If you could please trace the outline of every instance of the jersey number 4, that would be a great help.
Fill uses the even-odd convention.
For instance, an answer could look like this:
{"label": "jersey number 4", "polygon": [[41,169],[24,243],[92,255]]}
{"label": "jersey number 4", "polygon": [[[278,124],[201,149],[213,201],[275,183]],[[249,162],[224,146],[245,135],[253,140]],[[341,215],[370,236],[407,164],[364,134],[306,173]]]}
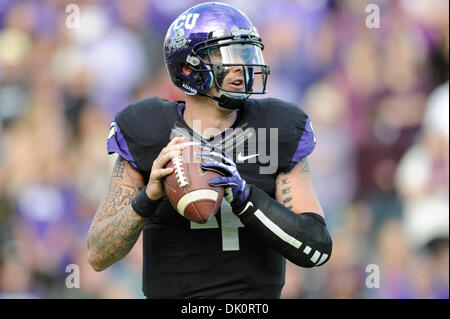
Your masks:
{"label": "jersey number 4", "polygon": [[[239,243],[238,228],[244,226],[236,215],[232,211],[231,205],[227,201],[223,200],[221,204],[221,220],[222,242],[222,247],[223,251],[239,251]],[[206,229],[219,228],[216,216],[215,216],[208,221],[208,222],[204,224],[200,224],[191,222],[191,229]]]}

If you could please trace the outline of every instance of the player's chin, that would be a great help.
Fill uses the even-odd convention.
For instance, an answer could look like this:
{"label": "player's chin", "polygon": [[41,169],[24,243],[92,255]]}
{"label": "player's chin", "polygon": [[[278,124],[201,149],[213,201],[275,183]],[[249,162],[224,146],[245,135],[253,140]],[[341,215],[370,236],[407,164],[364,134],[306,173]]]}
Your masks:
{"label": "player's chin", "polygon": [[232,84],[228,84],[223,88],[227,91],[229,91],[239,93],[243,93],[245,92],[245,88],[243,84],[238,85]]}
{"label": "player's chin", "polygon": [[243,86],[229,85],[225,85],[218,89],[214,88],[210,89],[208,93],[214,96],[219,96],[224,92],[239,93],[244,94],[245,92],[245,87]]}

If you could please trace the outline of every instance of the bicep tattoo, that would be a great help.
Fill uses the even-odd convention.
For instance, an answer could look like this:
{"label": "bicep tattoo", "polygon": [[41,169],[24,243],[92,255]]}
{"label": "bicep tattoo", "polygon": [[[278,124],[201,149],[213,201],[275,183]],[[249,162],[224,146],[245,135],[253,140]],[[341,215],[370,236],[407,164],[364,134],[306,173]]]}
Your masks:
{"label": "bicep tattoo", "polygon": [[116,160],[114,167],[113,166],[112,178],[116,178],[123,179],[124,177],[124,173],[126,165],[124,160],[120,157]]}
{"label": "bicep tattoo", "polygon": [[307,157],[306,157],[302,159],[299,163],[300,172],[303,173],[308,173],[310,172],[309,167],[309,162]]}

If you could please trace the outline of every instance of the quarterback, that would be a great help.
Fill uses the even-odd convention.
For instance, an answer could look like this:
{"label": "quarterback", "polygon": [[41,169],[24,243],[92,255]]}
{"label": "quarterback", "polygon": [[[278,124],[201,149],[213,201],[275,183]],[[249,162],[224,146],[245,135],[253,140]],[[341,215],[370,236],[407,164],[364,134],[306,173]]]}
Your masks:
{"label": "quarterback", "polygon": [[[326,226],[323,212],[312,185],[307,157],[314,149],[316,142],[309,117],[296,105],[273,98],[250,98],[251,95],[264,94],[270,70],[263,58],[264,45],[258,31],[245,14],[231,5],[209,2],[194,6],[177,17],[168,29],[164,43],[165,62],[171,82],[185,93],[185,101],[169,101],[155,96],[130,104],[115,116],[107,142],[108,154],[118,153],[111,177],[109,189],[91,224],[87,240],[90,265],[99,272],[125,257],[143,232],[143,291],[147,298],[279,298],[284,284],[286,259],[301,267],[314,267],[323,265],[331,258],[332,240]],[[216,159],[202,162],[202,169],[218,171],[220,176],[209,180],[210,185],[225,187],[226,194],[216,215],[205,224],[196,224],[181,216],[169,203],[162,184],[165,177],[173,173],[173,168],[164,168],[171,159],[180,155],[183,142],[194,140],[209,146],[209,150],[201,152],[205,157]],[[268,161],[263,158],[268,150],[273,167],[268,170]],[[195,125],[196,121],[201,123],[201,129]]]}

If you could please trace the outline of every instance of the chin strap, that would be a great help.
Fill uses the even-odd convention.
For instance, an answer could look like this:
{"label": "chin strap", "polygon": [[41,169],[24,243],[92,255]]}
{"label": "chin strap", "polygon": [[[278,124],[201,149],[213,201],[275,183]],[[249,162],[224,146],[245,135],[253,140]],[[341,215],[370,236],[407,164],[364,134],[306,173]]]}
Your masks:
{"label": "chin strap", "polygon": [[223,108],[229,110],[237,110],[243,108],[247,99],[248,99],[249,95],[246,96],[242,98],[233,98],[228,96],[224,94],[221,94],[219,98],[210,94],[202,91],[198,91],[198,95],[205,96],[206,96],[216,101],[216,105],[221,108]]}
{"label": "chin strap", "polygon": [[193,94],[196,95],[209,97],[215,101],[217,106],[224,109],[231,110],[238,110],[244,107],[246,100],[249,98],[250,94],[248,94],[241,98],[234,98],[222,93],[219,97],[211,95],[205,91],[196,89],[184,84],[182,80],[176,77],[175,82],[176,86],[189,91]]}

